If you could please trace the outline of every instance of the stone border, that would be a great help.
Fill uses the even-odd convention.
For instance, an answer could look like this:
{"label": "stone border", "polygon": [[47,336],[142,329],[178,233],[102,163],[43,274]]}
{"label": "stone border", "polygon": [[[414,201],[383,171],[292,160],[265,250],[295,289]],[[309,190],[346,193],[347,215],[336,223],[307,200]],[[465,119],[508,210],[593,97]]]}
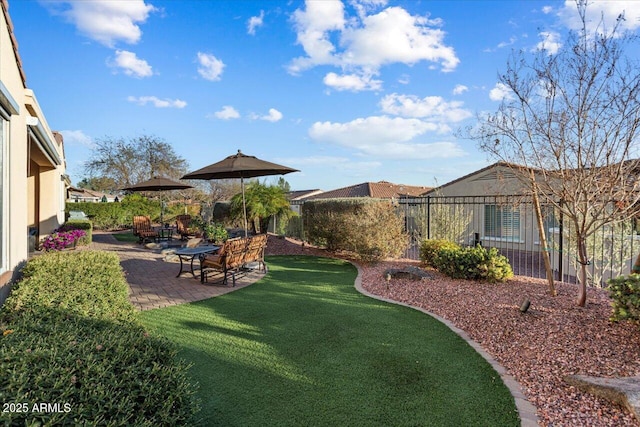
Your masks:
{"label": "stone border", "polygon": [[476,342],[471,339],[466,332],[458,328],[449,321],[441,317],[422,308],[375,295],[365,290],[362,286],[362,270],[358,265],[350,261],[346,260],[356,267],[358,272],[354,286],[363,295],[382,301],[411,308],[422,312],[434,318],[444,324],[463,339],[485,359],[500,376],[503,382],[508,388],[514,399],[515,403],[521,422],[521,427],[535,427],[539,426],[539,421],[536,412],[535,406],[529,402],[523,393],[520,385],[489,353]]}

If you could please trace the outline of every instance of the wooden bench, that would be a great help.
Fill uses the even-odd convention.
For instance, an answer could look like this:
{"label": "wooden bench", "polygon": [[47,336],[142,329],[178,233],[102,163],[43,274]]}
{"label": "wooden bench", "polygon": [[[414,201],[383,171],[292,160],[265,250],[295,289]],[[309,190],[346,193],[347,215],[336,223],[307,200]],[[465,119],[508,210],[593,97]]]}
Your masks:
{"label": "wooden bench", "polygon": [[235,286],[236,278],[236,274],[245,269],[248,264],[256,262],[263,272],[266,272],[266,266],[264,262],[264,253],[267,242],[267,234],[263,234],[250,237],[231,239],[227,240],[220,249],[217,254],[205,256],[201,263],[201,283],[207,282],[209,272],[215,271],[223,274],[222,284],[227,284],[229,275],[231,275],[233,287]]}

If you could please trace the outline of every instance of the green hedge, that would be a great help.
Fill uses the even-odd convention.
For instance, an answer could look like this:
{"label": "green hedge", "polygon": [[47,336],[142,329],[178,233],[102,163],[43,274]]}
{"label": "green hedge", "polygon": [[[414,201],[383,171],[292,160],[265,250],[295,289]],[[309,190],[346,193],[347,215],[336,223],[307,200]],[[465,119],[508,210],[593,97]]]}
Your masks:
{"label": "green hedge", "polygon": [[451,245],[443,245],[432,257],[430,264],[439,271],[452,278],[459,279],[480,280],[493,283],[505,281],[513,276],[513,272],[508,259],[504,256],[495,248],[486,249],[480,246],[463,248],[455,244]]}
{"label": "green hedge", "polygon": [[365,261],[375,261],[385,258],[399,257],[406,250],[408,243],[408,237],[404,231],[404,219],[390,201],[367,198],[349,198],[347,199],[331,199],[305,202],[303,209],[303,220],[306,225],[306,239],[316,245],[324,246],[331,250],[342,250],[350,252]]}
{"label": "green hedge", "polygon": [[[116,254],[92,251],[51,252],[32,259],[25,267],[23,279],[16,284],[0,313],[0,402],[23,404],[27,412],[5,412],[0,415],[0,421],[7,425],[189,425],[197,409],[194,398],[195,389],[187,380],[187,366],[177,359],[176,349],[167,341],[150,336],[138,320],[137,313],[128,300],[128,288]],[[56,404],[58,411],[34,411],[34,405],[43,403]]]}
{"label": "green hedge", "polygon": [[[159,200],[151,200],[146,198],[139,194],[131,194],[122,198],[121,202],[105,203],[81,202],[67,202],[65,209],[67,214],[71,211],[83,211],[86,215],[90,217],[94,227],[98,229],[112,229],[127,228],[132,226],[132,218],[136,215],[142,215],[149,216],[153,222],[160,222],[161,204]],[[185,208],[185,204],[173,204],[165,207],[164,218],[164,222],[172,222],[177,215],[184,214]]]}
{"label": "green hedge", "polygon": [[87,220],[73,219],[74,220],[69,220],[58,229],[60,231],[68,231],[77,229],[85,231],[86,235],[78,240],[78,244],[82,246],[89,245],[92,241],[92,236],[93,226],[91,221]]}
{"label": "green hedge", "polygon": [[613,321],[629,320],[640,323],[640,275],[636,274],[632,274],[626,277],[624,276],[618,278],[612,279],[608,281],[608,288],[609,294],[613,301],[612,303],[613,311],[611,319]]}

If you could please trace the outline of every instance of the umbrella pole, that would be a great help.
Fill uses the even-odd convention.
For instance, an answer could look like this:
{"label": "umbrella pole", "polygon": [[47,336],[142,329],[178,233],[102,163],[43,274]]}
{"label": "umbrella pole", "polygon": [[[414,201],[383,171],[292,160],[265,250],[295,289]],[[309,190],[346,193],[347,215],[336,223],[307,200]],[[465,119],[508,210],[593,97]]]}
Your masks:
{"label": "umbrella pole", "polygon": [[248,235],[247,228],[248,227],[247,220],[247,216],[246,205],[245,196],[244,181],[242,177],[241,178],[242,199],[243,204],[244,222],[244,229],[245,239]]}

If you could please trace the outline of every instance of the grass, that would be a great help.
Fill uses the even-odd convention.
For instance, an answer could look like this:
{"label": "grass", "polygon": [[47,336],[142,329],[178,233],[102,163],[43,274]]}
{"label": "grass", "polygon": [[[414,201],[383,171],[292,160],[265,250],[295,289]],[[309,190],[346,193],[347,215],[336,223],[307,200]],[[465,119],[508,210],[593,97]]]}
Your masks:
{"label": "grass", "polygon": [[181,356],[193,364],[190,375],[200,383],[201,425],[242,426],[323,426],[327,425],[372,426],[388,425],[401,426],[515,426],[520,424],[512,397],[496,372],[463,340],[438,321],[418,311],[374,300],[360,294],[354,289],[355,267],[340,260],[310,257],[268,257],[269,274],[257,284],[219,297],[199,302],[143,312],[143,322],[151,329],[177,343],[181,349]]}
{"label": "grass", "polygon": [[138,237],[134,235],[132,231],[127,231],[129,232],[119,233],[112,233],[113,237],[117,240],[123,242],[138,242],[139,238]]}

